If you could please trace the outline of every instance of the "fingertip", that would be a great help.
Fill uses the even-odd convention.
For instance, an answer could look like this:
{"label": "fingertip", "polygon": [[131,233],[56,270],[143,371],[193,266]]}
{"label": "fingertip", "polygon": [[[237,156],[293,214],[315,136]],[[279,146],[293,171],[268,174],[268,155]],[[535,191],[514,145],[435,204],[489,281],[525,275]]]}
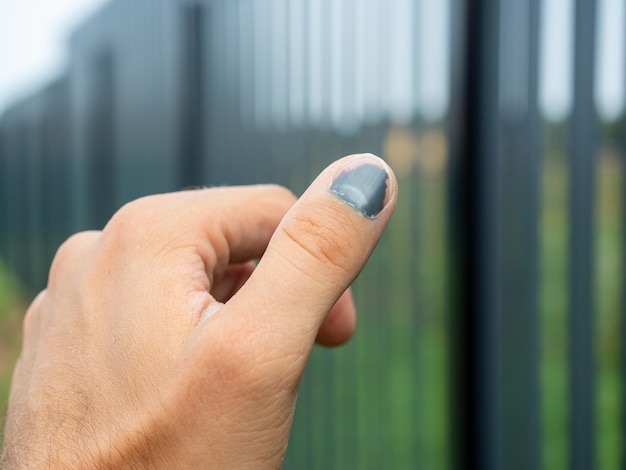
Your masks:
{"label": "fingertip", "polygon": [[357,212],[361,215],[372,220],[382,218],[392,212],[397,198],[397,182],[394,172],[384,160],[371,153],[351,155],[338,160],[327,168],[330,180],[328,189],[334,196]]}

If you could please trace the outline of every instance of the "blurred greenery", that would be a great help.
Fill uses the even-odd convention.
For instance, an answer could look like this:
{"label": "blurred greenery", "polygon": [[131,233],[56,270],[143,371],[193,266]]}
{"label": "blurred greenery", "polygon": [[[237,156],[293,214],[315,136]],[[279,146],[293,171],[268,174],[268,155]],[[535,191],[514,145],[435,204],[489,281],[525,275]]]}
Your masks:
{"label": "blurred greenery", "polygon": [[[565,157],[562,153],[553,152],[545,160],[543,175],[541,246],[541,323],[542,345],[541,379],[542,383],[541,397],[542,403],[544,468],[560,470],[568,468],[569,370],[567,359],[569,345],[567,334],[567,304],[568,262],[567,258],[568,220],[568,182]],[[597,468],[606,470],[620,468],[621,449],[620,440],[621,431],[620,378],[619,352],[620,348],[620,291],[622,244],[622,158],[608,142],[598,156],[598,170],[596,182],[596,209],[594,258],[595,266],[594,293],[596,306],[594,330],[596,374],[596,424]],[[557,129],[548,139],[564,139]]]}
{"label": "blurred greenery", "polygon": [[[310,421],[310,406],[296,416],[295,446],[310,437],[316,442],[309,452],[314,455],[330,455],[327,433],[330,429],[339,453],[358,457],[356,462],[336,455],[321,463],[323,468],[383,468],[410,468],[446,469],[449,465],[447,400],[446,297],[446,251],[445,238],[446,176],[439,163],[430,167],[421,165],[417,174],[399,172],[401,183],[397,211],[387,232],[355,287],[360,329],[352,344],[338,351],[316,350],[306,386],[312,383],[312,390],[300,392],[305,400],[313,399],[313,409],[324,410],[342,423],[334,429],[320,417]],[[551,469],[569,469],[569,383],[567,306],[568,264],[568,176],[562,128],[548,129],[548,152],[542,167],[540,236],[540,309],[541,345],[540,358],[541,429],[538,438],[542,440],[543,468]],[[620,333],[620,289],[622,245],[622,158],[606,141],[597,160],[594,262],[596,397],[595,413],[596,423],[597,468],[607,470],[620,468],[621,448],[621,386],[619,363]],[[326,367],[335,370],[335,377],[345,377],[334,396],[330,410],[323,394],[338,383],[319,382],[317,372]],[[341,387],[347,387],[356,402],[355,411],[345,412],[350,403]],[[311,455],[299,455],[296,448],[293,462],[311,462]],[[356,368],[354,389],[347,384],[354,378],[348,375],[352,367]],[[343,420],[356,420],[355,429],[348,428]],[[310,434],[302,433],[301,428],[314,429]],[[333,467],[333,461],[347,462]]]}
{"label": "blurred greenery", "polygon": [[[10,273],[0,258],[0,411],[3,425],[6,410],[13,367],[18,356],[21,345],[21,326],[25,304],[24,293],[16,279]],[[0,439],[4,433],[0,428]]]}
{"label": "blurred greenery", "polygon": [[596,353],[598,372],[598,396],[596,407],[598,426],[598,469],[620,469],[622,448],[621,409],[622,404],[620,398],[624,381],[621,376],[620,351],[623,346],[620,331],[620,306],[622,299],[620,288],[622,276],[621,265],[624,235],[621,230],[623,226],[622,213],[623,200],[622,159],[616,152],[610,152],[603,158],[600,170],[598,197],[598,210],[597,237],[595,249],[597,272],[595,279],[595,290],[597,298],[596,335]]}
{"label": "blurred greenery", "polygon": [[[447,447],[448,420],[446,402],[447,377],[446,318],[446,273],[445,218],[446,196],[445,162],[425,161],[419,172],[402,173],[397,213],[373,257],[355,287],[360,316],[359,332],[351,344],[337,351],[317,348],[303,382],[298,408],[294,425],[294,439],[289,451],[293,461],[311,463],[314,468],[333,468],[327,461],[335,461],[335,468],[383,468],[385,464],[419,462],[422,468],[443,469],[449,465]],[[543,459],[544,467],[553,470],[568,468],[567,269],[567,175],[564,155],[555,154],[546,158],[543,169],[541,229],[541,382]],[[618,469],[621,455],[620,436],[621,390],[619,364],[620,263],[622,254],[622,197],[621,158],[609,148],[601,154],[598,167],[595,260],[597,399],[596,409],[597,427],[598,469]],[[24,292],[0,259],[0,410],[5,411],[12,369],[20,347],[21,321],[26,304]],[[380,283],[388,285],[381,296]],[[416,266],[406,260],[418,259]],[[323,383],[314,378],[327,377]]]}

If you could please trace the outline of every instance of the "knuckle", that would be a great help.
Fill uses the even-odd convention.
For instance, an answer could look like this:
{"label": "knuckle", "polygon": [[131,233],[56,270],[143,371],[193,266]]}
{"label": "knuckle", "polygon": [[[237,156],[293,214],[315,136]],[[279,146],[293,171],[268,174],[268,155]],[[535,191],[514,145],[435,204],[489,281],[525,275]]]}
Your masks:
{"label": "knuckle", "polygon": [[270,390],[276,390],[281,387],[290,389],[298,383],[299,377],[299,370],[296,365],[300,366],[300,362],[291,361],[284,357],[277,357],[269,353],[264,354],[260,347],[258,338],[253,338],[258,332],[245,333],[241,331],[231,339],[212,350],[210,368],[213,372],[213,380],[219,383],[223,389],[229,390],[233,395],[244,394],[251,396],[265,394]]}
{"label": "knuckle", "polygon": [[89,231],[77,233],[71,236],[59,246],[51,264],[49,275],[49,284],[52,285],[58,278],[62,277],[68,268],[73,264],[75,260],[83,254],[87,246],[92,243],[98,236],[99,232]]}
{"label": "knuckle", "polygon": [[[272,222],[276,225],[284,215],[293,205],[298,198],[288,189],[282,186],[276,185],[264,185],[255,195],[256,203],[260,209],[280,217]],[[274,224],[272,230],[276,228]]]}
{"label": "knuckle", "polygon": [[37,295],[27,310],[22,323],[23,338],[24,342],[29,341],[31,337],[33,337],[38,329],[38,326],[41,319],[41,312],[42,304],[46,295],[46,289]]}
{"label": "knuckle", "polygon": [[229,396],[234,397],[251,393],[259,384],[258,378],[255,371],[256,367],[256,358],[246,353],[244,348],[240,345],[222,346],[217,350],[211,359],[208,370],[210,370],[210,380],[213,385],[219,384],[219,388]]}
{"label": "knuckle", "polygon": [[140,226],[141,222],[147,218],[153,210],[154,202],[157,196],[147,196],[129,202],[123,205],[112,217],[105,227],[104,231],[109,233],[115,231],[121,231],[125,232],[134,227]]}
{"label": "knuckle", "polygon": [[285,234],[305,253],[317,263],[324,265],[331,265],[343,271],[348,270],[353,263],[354,258],[358,255],[358,247],[362,244],[358,243],[359,231],[352,220],[348,217],[336,211],[318,209],[314,211],[309,211],[305,214],[296,214],[292,220],[284,227]]}
{"label": "knuckle", "polygon": [[291,203],[291,204],[297,200],[296,195],[289,189],[283,186],[274,184],[270,184],[266,186],[268,193],[272,195],[276,199],[285,201]]}
{"label": "knuckle", "polygon": [[114,250],[128,248],[137,245],[140,240],[146,241],[150,239],[158,222],[162,220],[161,212],[163,206],[162,202],[163,200],[161,195],[154,195],[140,198],[127,203],[120,208],[112,217],[103,230],[103,239],[106,245]]}

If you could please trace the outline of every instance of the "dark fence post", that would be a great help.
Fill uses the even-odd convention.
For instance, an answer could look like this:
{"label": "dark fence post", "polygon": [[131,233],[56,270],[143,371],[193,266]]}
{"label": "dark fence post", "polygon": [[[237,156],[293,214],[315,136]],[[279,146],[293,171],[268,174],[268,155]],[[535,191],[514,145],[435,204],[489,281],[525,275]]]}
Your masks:
{"label": "dark fence post", "polygon": [[538,311],[539,209],[541,146],[540,136],[541,120],[538,110],[539,0],[529,0],[522,2],[502,2],[501,22],[500,83],[500,126],[498,130],[501,134],[499,190],[499,243],[501,254],[500,330],[499,335],[501,410],[502,468],[509,470],[528,470],[540,468],[540,451],[539,330]]}
{"label": "dark fence post", "polygon": [[224,18],[224,11],[225,7],[223,2],[214,2],[210,5],[211,15],[205,19],[206,31],[206,48],[208,65],[205,77],[208,81],[208,85],[206,89],[207,97],[207,114],[211,117],[206,128],[209,160],[204,164],[209,167],[207,172],[209,184],[225,184],[228,180],[228,171],[226,157],[227,148],[226,129],[226,97],[224,91],[226,81],[225,52],[226,46]]}
{"label": "dark fence post", "polygon": [[497,242],[498,154],[498,67],[500,19],[499,0],[467,0],[454,3],[453,19],[452,86],[452,106],[450,114],[451,161],[449,191],[449,222],[451,302],[451,396],[452,460],[454,468],[477,468],[488,470],[500,467],[501,449],[499,424],[500,411],[498,331],[499,323],[499,291]]}
{"label": "dark fence post", "polygon": [[[423,287],[420,281],[420,262],[423,249],[423,240],[420,229],[425,225],[422,221],[422,205],[419,197],[425,193],[422,191],[419,166],[413,155],[412,158],[408,190],[410,213],[409,231],[410,235],[410,250],[408,254],[410,266],[409,277],[411,285],[410,304],[410,326],[412,338],[409,351],[412,363],[417,364],[411,374],[410,391],[412,398],[411,407],[408,412],[411,418],[410,438],[413,443],[411,454],[411,459],[415,466],[424,462],[423,456],[426,448],[424,443],[425,427],[420,425],[420,401],[424,395],[423,389],[425,381],[420,374],[418,367],[421,353],[419,345],[421,341],[424,319],[421,309],[423,301]],[[411,38],[413,63],[412,68],[413,102],[413,108],[418,109],[420,104],[417,96],[420,83],[421,66],[420,59],[422,47],[420,35],[420,28],[422,12],[422,5],[414,1],[413,8],[413,33]],[[415,112],[411,125],[411,131],[415,139],[423,139],[425,126],[419,112]]]}
{"label": "dark fence post", "polygon": [[205,58],[207,54],[205,34],[206,29],[205,18],[205,6],[198,4],[189,4],[182,7],[182,33],[183,37],[181,55],[182,77],[181,83],[180,149],[179,170],[181,187],[200,186],[205,183],[203,163],[205,156],[205,142],[204,138],[206,126],[205,119],[205,87],[207,83]]}
{"label": "dark fence post", "polygon": [[115,61],[112,49],[107,46],[100,51],[93,57],[91,65],[91,85],[89,99],[89,115],[86,127],[87,151],[87,184],[89,228],[96,229],[102,229],[113,214],[116,208],[116,176],[115,172],[116,146],[116,132],[115,125],[116,115],[115,102],[116,98],[115,81]]}
{"label": "dark fence post", "polygon": [[570,410],[570,469],[591,469],[595,467],[595,453],[594,449],[595,427],[593,418],[595,377],[594,371],[593,324],[594,303],[593,298],[593,238],[597,137],[597,122],[594,102],[595,32],[596,0],[576,0],[575,5],[575,35],[573,91],[574,106],[569,125],[570,184],[569,199],[570,232],[569,251],[569,319],[570,389],[571,393]]}
{"label": "dark fence post", "polygon": [[46,260],[46,272],[59,246],[70,233],[71,219],[71,213],[68,209],[71,205],[70,128],[70,102],[69,98],[70,88],[69,80],[64,78],[57,81],[47,89],[43,128],[43,140],[45,172],[44,191],[44,202],[46,215],[44,224],[47,241]]}

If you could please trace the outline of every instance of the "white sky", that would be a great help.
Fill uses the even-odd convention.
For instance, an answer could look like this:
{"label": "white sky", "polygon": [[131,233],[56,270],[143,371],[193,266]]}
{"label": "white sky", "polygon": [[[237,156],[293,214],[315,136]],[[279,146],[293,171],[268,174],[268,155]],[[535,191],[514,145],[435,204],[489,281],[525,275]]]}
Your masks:
{"label": "white sky", "polygon": [[626,36],[624,30],[626,8],[624,0],[601,0],[599,5],[598,18],[598,51],[597,58],[598,62],[596,96],[601,113],[607,117],[614,118],[620,114],[624,106],[625,68],[624,64]]}
{"label": "white sky", "polygon": [[65,39],[75,25],[106,1],[104,0],[0,0],[0,114],[11,102],[43,85],[62,70],[66,57]]}
{"label": "white sky", "polygon": [[[0,0],[0,113],[12,102],[44,84],[61,71],[66,61],[66,38],[72,28],[107,0]],[[397,78],[393,80],[389,98],[393,114],[407,115],[406,100],[421,103],[422,112],[440,115],[447,103],[445,75],[448,69],[443,51],[447,46],[445,17],[448,13],[448,0],[422,0],[421,8],[427,21],[422,21],[420,38],[422,43],[419,68],[423,71],[417,89],[413,90],[412,84]],[[543,37],[541,57],[540,100],[541,108],[548,118],[557,119],[565,117],[571,106],[572,26],[572,0],[543,0]],[[598,41],[596,98],[600,112],[604,117],[614,118],[622,111],[624,99],[624,44],[625,0],[600,0],[598,14]],[[411,0],[393,0],[388,20],[395,25],[389,40],[396,45],[401,42],[400,34],[410,34],[401,13],[411,9]],[[393,69],[402,48],[395,47],[389,59]],[[360,0],[350,0],[349,4],[358,4]]]}

